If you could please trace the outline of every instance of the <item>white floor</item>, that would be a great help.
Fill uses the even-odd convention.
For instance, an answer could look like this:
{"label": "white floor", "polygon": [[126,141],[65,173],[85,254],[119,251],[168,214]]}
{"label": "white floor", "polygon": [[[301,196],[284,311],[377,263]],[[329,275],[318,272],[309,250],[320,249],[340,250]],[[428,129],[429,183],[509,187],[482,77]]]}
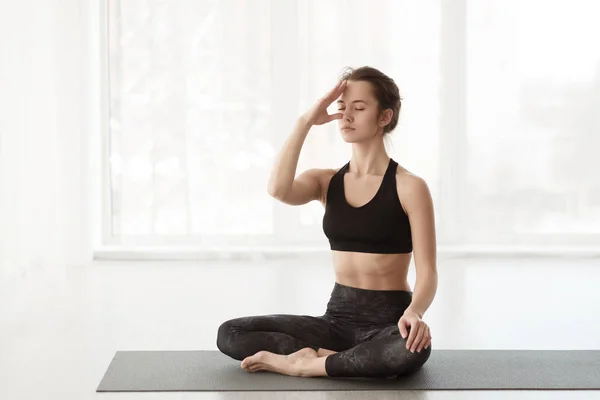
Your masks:
{"label": "white floor", "polygon": [[[23,399],[297,399],[498,399],[502,398],[585,399],[600,398],[600,391],[520,391],[343,392],[95,393],[97,387],[116,350],[180,350],[215,349],[216,329],[222,321],[238,316],[274,313],[322,314],[333,284],[333,274],[328,257],[307,260],[291,259],[249,262],[97,262],[86,268],[50,268],[30,271],[13,282],[2,281],[0,287],[0,398],[8,400]],[[525,259],[491,259],[440,259],[439,264],[439,288],[435,301],[423,319],[431,326],[434,349],[600,349],[600,259],[549,258]]]}

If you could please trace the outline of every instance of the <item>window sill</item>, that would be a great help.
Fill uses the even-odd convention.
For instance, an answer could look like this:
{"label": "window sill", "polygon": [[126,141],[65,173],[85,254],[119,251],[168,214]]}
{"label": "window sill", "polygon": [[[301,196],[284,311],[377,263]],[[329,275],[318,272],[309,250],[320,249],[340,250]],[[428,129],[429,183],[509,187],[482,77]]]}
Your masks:
{"label": "window sill", "polygon": [[[331,251],[328,247],[312,246],[303,247],[299,246],[257,247],[214,247],[208,248],[173,246],[114,246],[97,249],[93,252],[93,260],[147,260],[151,261],[204,260],[255,261],[262,260],[291,258],[296,259],[330,257]],[[559,258],[600,258],[600,247],[551,246],[438,246],[437,254],[439,259],[448,258]]]}

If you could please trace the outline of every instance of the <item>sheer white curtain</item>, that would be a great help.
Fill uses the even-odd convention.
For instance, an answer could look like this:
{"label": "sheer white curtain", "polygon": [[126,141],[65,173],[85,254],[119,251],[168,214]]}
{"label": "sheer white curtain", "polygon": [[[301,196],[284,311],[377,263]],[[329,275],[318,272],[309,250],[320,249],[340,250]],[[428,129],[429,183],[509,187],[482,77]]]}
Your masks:
{"label": "sheer white curtain", "polygon": [[[599,145],[600,67],[599,26],[594,19],[600,9],[596,1],[479,0],[375,1],[180,1],[176,2],[111,0],[107,2],[108,66],[107,129],[103,132],[106,151],[105,244],[123,248],[134,246],[190,246],[201,249],[236,247],[263,248],[328,247],[321,228],[322,206],[316,202],[300,207],[283,206],[266,194],[266,185],[272,163],[296,118],[332,85],[345,66],[373,65],[395,79],[404,99],[399,124],[391,139],[390,156],[428,181],[435,201],[440,245],[537,245],[549,243],[572,246],[597,243],[600,231],[600,180],[595,152]],[[332,124],[313,128],[302,151],[297,173],[312,167],[339,167],[350,158],[350,149]]]}
{"label": "sheer white curtain", "polygon": [[465,206],[470,212],[468,216],[468,241],[476,243],[492,242],[585,245],[598,243],[600,228],[600,177],[597,173],[600,163],[596,153],[600,145],[600,48],[597,44],[600,28],[595,18],[600,12],[599,2],[579,0],[545,2],[528,0],[511,2],[469,1],[468,6],[467,64],[468,78],[466,88],[467,132],[464,151],[466,162],[466,185]]}
{"label": "sheer white curtain", "polygon": [[[88,239],[88,219],[86,179],[86,137],[82,127],[84,113],[82,88],[85,84],[83,54],[84,12],[78,0],[53,1],[29,0],[20,2],[3,2],[0,6],[0,281],[6,283],[31,273],[46,273],[55,277],[60,276],[66,266],[82,265],[91,259],[91,248]],[[0,290],[10,290],[9,284]]]}

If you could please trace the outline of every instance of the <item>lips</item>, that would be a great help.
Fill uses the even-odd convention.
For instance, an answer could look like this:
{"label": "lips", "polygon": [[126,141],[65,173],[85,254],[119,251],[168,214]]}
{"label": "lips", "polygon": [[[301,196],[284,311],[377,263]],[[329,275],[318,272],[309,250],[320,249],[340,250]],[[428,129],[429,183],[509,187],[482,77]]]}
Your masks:
{"label": "lips", "polygon": [[347,130],[354,130],[354,128],[346,127],[344,127],[340,128],[344,131]]}

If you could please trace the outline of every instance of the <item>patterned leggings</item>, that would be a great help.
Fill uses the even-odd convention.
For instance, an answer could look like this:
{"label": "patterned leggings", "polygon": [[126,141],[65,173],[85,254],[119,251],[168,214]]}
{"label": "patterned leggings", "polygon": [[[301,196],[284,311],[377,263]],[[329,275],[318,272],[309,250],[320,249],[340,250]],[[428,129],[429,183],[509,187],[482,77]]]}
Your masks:
{"label": "patterned leggings", "polygon": [[331,377],[341,377],[388,378],[410,374],[420,369],[430,356],[431,347],[412,353],[406,347],[407,338],[402,338],[397,325],[398,321],[412,300],[412,292],[362,289],[341,285],[336,282],[324,315],[318,316],[279,314],[236,318],[222,323],[218,330],[217,339],[217,347],[223,353],[237,360],[241,360],[262,350],[286,355],[307,347],[317,350],[322,348],[338,352],[327,356],[325,363],[326,374]]}

